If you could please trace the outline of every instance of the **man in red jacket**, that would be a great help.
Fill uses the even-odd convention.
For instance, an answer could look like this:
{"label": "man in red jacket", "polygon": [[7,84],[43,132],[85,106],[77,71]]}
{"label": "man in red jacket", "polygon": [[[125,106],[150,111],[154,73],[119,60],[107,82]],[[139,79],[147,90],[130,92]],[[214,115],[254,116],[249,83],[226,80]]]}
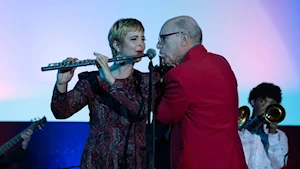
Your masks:
{"label": "man in red jacket", "polygon": [[202,44],[202,32],[196,21],[192,18],[188,16],[180,16],[171,19],[166,22],[161,29],[157,46],[165,63],[176,67],[165,74],[164,83],[164,91],[156,115],[156,119],[165,124],[171,124],[172,126],[170,137],[171,145],[170,151],[171,161],[171,169],[247,169],[244,154],[239,136],[237,123],[238,119],[238,103],[237,82],[234,74],[229,64],[224,57],[208,52]]}

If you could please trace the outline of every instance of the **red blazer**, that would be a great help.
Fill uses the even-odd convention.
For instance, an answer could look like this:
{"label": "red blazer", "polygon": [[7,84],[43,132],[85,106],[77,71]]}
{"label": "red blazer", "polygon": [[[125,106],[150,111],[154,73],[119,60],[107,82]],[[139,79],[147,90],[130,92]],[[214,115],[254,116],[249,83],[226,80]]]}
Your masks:
{"label": "red blazer", "polygon": [[247,169],[241,142],[238,133],[238,128],[237,124],[238,118],[238,103],[237,82],[234,74],[229,64],[224,57],[210,53],[201,45],[193,48],[187,53],[183,62],[175,68],[171,69],[165,76],[165,87],[162,99],[158,107],[158,111],[155,118],[165,124],[172,124],[171,136],[171,169]]}

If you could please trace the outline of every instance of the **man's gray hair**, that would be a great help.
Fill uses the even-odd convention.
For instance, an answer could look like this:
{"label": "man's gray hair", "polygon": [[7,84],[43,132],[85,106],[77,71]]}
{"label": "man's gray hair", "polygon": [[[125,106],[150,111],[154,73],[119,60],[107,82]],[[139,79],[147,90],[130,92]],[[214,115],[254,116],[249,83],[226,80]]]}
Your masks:
{"label": "man's gray hair", "polygon": [[202,31],[198,24],[197,23],[193,18],[189,17],[185,16],[187,17],[178,17],[178,18],[174,20],[174,25],[178,27],[179,29],[180,30],[188,34],[191,39],[192,39],[194,43],[198,44],[202,44]]}

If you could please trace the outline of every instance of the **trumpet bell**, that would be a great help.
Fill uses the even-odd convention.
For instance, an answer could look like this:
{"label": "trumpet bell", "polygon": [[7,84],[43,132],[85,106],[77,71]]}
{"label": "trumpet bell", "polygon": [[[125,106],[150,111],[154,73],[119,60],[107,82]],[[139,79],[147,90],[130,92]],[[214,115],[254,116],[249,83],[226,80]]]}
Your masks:
{"label": "trumpet bell", "polygon": [[273,104],[269,105],[266,109],[266,111],[264,115],[265,116],[265,120],[269,123],[272,124],[276,124],[282,122],[284,120],[286,113],[284,108],[279,104]]}
{"label": "trumpet bell", "polygon": [[243,128],[246,123],[249,119],[250,115],[250,110],[248,106],[243,106],[239,108],[239,112],[238,123],[238,129],[239,129]]}

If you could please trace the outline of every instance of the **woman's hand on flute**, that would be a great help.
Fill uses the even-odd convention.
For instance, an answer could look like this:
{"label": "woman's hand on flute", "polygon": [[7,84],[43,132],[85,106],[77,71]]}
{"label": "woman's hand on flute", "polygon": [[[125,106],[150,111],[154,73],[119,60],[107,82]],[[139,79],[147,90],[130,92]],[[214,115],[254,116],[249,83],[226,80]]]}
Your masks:
{"label": "woman's hand on flute", "polygon": [[[58,70],[57,77],[56,85],[57,85],[58,90],[60,93],[64,93],[67,92],[67,85],[68,83],[72,78],[74,74],[74,72],[76,68],[75,66],[74,68],[73,68],[69,71]],[[69,58],[71,57],[68,58],[63,61],[63,63],[68,62],[73,62],[79,59],[75,58]]]}
{"label": "woman's hand on flute", "polygon": [[111,85],[115,82],[115,78],[113,77],[109,67],[108,64],[108,57],[98,53],[95,53],[96,57],[96,60],[100,66],[99,71],[101,78],[105,81],[110,85]]}

